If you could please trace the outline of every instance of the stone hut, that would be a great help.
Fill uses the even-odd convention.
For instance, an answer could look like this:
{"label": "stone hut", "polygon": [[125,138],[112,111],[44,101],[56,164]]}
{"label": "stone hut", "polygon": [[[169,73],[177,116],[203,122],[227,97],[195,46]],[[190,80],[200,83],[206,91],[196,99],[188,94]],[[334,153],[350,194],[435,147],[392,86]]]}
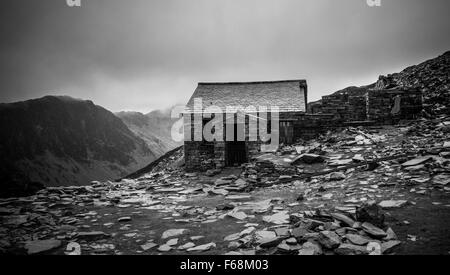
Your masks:
{"label": "stone hut", "polygon": [[[239,165],[246,162],[254,156],[267,148],[270,142],[262,138],[263,134],[279,134],[279,143],[292,144],[302,135],[302,123],[305,119],[308,93],[306,80],[286,80],[283,81],[249,82],[221,83],[200,83],[189,101],[183,114],[185,139],[184,145],[186,166],[187,170],[198,170],[203,171],[208,169]],[[206,138],[204,130],[213,119],[217,121],[223,121],[223,125],[214,127],[212,131],[215,135],[214,141]]]}

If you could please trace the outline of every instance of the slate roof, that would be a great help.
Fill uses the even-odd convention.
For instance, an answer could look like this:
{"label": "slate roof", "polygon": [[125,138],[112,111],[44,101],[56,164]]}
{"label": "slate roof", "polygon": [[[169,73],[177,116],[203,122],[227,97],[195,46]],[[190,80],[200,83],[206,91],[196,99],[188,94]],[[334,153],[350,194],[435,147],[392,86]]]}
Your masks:
{"label": "slate roof", "polygon": [[[258,109],[261,105],[270,109],[271,106],[278,106],[280,112],[306,112],[307,94],[307,87],[306,80],[286,80],[282,81],[248,82],[214,83],[199,83],[197,88],[186,106],[185,113],[199,113],[209,106],[213,105],[221,108],[225,112],[227,107],[236,107],[241,106],[245,108],[249,106],[254,106]],[[194,101],[197,97],[202,99],[203,110],[196,108],[194,111]]]}

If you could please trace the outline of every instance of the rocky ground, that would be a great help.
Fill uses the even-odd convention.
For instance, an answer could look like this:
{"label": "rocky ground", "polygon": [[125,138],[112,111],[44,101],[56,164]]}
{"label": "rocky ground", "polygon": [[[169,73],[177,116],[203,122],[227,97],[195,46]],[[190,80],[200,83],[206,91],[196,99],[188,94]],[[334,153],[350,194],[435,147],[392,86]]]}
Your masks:
{"label": "rocky ground", "polygon": [[0,249],[3,254],[214,254],[240,255],[293,254],[299,255],[342,254],[450,254],[450,139],[450,118],[443,116],[435,119],[406,122],[399,126],[360,128],[350,128],[324,136],[317,140],[283,148],[277,152],[263,154],[250,163],[237,168],[189,174],[183,170],[182,149],[158,164],[151,173],[118,182],[96,182],[92,186],[48,188],[31,197],[0,200]]}

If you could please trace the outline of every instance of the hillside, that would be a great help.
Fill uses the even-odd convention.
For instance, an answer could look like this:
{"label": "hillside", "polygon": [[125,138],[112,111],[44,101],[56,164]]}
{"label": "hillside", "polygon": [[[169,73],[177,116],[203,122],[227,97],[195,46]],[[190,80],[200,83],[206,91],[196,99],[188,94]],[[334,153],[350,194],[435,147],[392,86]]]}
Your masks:
{"label": "hillside", "polygon": [[43,98],[8,104],[0,104],[0,166],[2,186],[0,190],[2,196],[18,195],[25,191],[32,191],[40,186],[79,185],[89,184],[93,180],[109,180],[118,178],[143,167],[155,159],[157,154],[151,150],[143,140],[132,133],[122,121],[109,111],[89,101],[80,100],[67,97],[48,96]]}
{"label": "hillside", "polygon": [[173,125],[178,119],[172,119],[169,111],[157,111],[154,111],[147,114],[143,114],[138,112],[121,112],[116,114],[127,126],[130,130],[146,142],[149,147],[158,155],[160,156],[173,149],[183,144],[182,143],[173,141],[171,134],[171,130]]}
{"label": "hillside", "polygon": [[[398,73],[390,74],[386,76],[380,76],[378,81],[366,86],[357,87],[353,86],[335,92],[332,94],[361,94],[365,93],[367,89],[371,88],[380,89],[393,89],[397,88],[402,89],[420,89],[424,94],[424,102],[429,105],[429,109],[436,110],[443,112],[448,112],[448,106],[450,106],[450,50],[442,55],[432,59],[428,60],[417,65],[411,66]],[[309,103],[309,107],[320,105],[321,100]]]}

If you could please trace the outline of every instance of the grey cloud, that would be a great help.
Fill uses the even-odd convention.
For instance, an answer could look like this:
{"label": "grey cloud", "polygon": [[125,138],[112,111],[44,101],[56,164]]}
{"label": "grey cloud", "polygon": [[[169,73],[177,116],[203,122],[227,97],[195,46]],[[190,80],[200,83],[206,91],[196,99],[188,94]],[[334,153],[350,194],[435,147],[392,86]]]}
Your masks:
{"label": "grey cloud", "polygon": [[380,73],[391,73],[449,50],[450,21],[447,14],[450,3],[446,0],[423,1],[419,0],[383,0],[380,8],[369,8],[363,0],[238,0],[154,0],[82,0],[82,8],[68,8],[63,0],[5,0],[0,11],[0,102],[7,102],[41,96],[47,94],[64,94],[89,99],[114,111],[127,110],[148,111],[187,101],[198,81],[235,81],[298,78],[307,78],[313,100],[349,85],[370,84]]}

